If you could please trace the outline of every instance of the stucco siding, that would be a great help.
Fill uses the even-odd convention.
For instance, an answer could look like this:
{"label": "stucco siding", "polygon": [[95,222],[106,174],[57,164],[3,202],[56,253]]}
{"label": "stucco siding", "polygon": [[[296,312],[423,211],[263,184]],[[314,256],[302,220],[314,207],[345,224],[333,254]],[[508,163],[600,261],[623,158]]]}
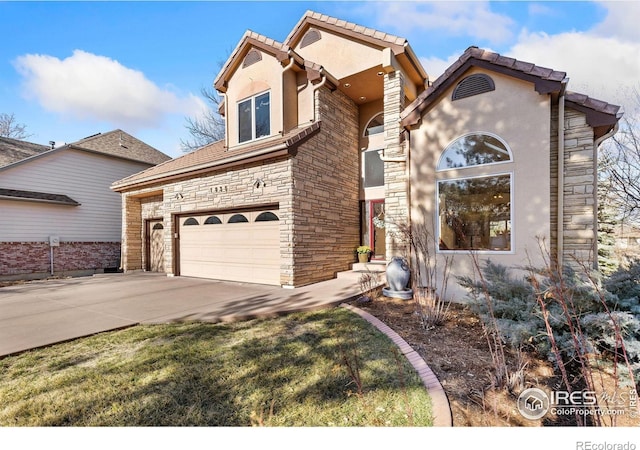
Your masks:
{"label": "stucco siding", "polygon": [[[489,258],[493,261],[511,267],[526,265],[530,261],[535,264],[541,261],[542,256],[538,250],[538,239],[549,241],[551,233],[550,137],[551,106],[549,97],[536,93],[531,84],[488,71],[495,83],[494,91],[454,101],[450,97],[453,87],[443,94],[439,102],[423,115],[420,127],[411,133],[411,221],[423,221],[437,233],[438,222],[436,203],[436,186],[438,180],[463,178],[497,174],[510,174],[512,178],[512,249],[506,252],[480,252],[480,259]],[[455,139],[470,132],[483,132],[499,136],[510,148],[513,158],[511,162],[436,172],[438,161],[444,149]],[[456,260],[454,271],[456,275],[469,275],[474,271],[467,251],[452,252]],[[477,68],[464,75],[476,72],[485,73]]]}
{"label": "stucco siding", "polygon": [[382,49],[371,46],[358,41],[341,36],[320,28],[321,39],[313,44],[303,47],[299,44],[293,49],[304,58],[314,62],[322,62],[323,67],[334,76],[339,79],[352,74],[361,72],[382,63]]}
{"label": "stucco siding", "polygon": [[76,150],[66,150],[6,169],[0,173],[0,187],[4,188],[67,195],[82,205],[78,206],[53,205],[34,202],[0,200],[2,211],[0,218],[0,242],[36,242],[48,239],[48,235],[58,235],[63,242],[119,242],[121,235],[121,199],[119,194],[110,190],[110,185],[115,181],[147,168],[148,165],[111,158]]}
{"label": "stucco siding", "polygon": [[226,121],[227,125],[227,136],[230,148],[239,144],[238,127],[238,103],[255,95],[270,91],[270,135],[274,135],[283,131],[284,124],[283,109],[284,94],[283,89],[283,68],[273,56],[261,51],[262,60],[245,67],[239,66],[233,79],[231,79],[226,93],[227,111]]}

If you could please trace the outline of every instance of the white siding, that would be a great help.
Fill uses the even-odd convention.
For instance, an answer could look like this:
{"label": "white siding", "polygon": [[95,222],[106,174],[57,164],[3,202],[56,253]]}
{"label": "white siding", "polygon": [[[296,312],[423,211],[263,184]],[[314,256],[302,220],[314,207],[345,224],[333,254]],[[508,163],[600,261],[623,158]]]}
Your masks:
{"label": "white siding", "polygon": [[111,183],[147,168],[146,164],[117,159],[76,150],[65,149],[0,172],[0,188],[32,191],[65,195],[82,204],[78,207],[20,201],[0,200],[0,242],[35,242],[48,240],[48,235],[58,235],[63,242],[119,242],[121,238],[121,195],[110,190]]}

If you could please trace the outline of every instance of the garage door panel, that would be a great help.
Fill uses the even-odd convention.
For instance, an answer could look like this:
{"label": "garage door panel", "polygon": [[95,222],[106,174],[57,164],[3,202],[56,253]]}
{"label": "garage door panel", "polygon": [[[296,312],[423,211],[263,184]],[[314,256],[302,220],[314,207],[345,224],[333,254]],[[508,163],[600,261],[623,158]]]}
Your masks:
{"label": "garage door panel", "polygon": [[[180,275],[189,276],[280,285],[280,241],[279,221],[254,221],[264,210],[238,213],[220,214],[215,215],[222,223],[204,224],[212,214],[189,216],[201,225],[184,225],[185,221],[194,222],[187,217],[180,218]],[[235,221],[240,217],[235,214],[242,214],[249,222],[228,223],[230,219],[236,215]],[[278,211],[269,211],[277,215]]]}

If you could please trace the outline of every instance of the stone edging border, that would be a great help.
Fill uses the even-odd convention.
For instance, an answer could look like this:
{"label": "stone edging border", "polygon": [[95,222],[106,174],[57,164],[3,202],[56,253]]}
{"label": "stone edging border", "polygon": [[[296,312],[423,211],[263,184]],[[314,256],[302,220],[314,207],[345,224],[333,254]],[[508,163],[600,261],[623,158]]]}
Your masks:
{"label": "stone edging border", "polygon": [[436,376],[430,368],[417,352],[392,329],[374,316],[349,304],[343,303],[339,305],[359,315],[366,320],[391,339],[416,370],[421,378],[431,398],[434,418],[433,426],[445,427],[449,427],[453,426],[450,404],[443,388]]}

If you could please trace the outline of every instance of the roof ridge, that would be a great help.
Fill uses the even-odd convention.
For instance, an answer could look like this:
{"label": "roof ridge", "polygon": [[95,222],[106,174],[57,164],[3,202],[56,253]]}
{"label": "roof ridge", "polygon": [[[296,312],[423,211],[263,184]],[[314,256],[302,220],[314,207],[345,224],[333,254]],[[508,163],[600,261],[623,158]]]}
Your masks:
{"label": "roof ridge", "polygon": [[290,46],[290,42],[303,24],[308,18],[317,20],[331,26],[349,31],[386,42],[398,45],[404,44],[408,39],[353,22],[348,21],[321,13],[311,10],[307,10],[285,39],[284,42]]}

